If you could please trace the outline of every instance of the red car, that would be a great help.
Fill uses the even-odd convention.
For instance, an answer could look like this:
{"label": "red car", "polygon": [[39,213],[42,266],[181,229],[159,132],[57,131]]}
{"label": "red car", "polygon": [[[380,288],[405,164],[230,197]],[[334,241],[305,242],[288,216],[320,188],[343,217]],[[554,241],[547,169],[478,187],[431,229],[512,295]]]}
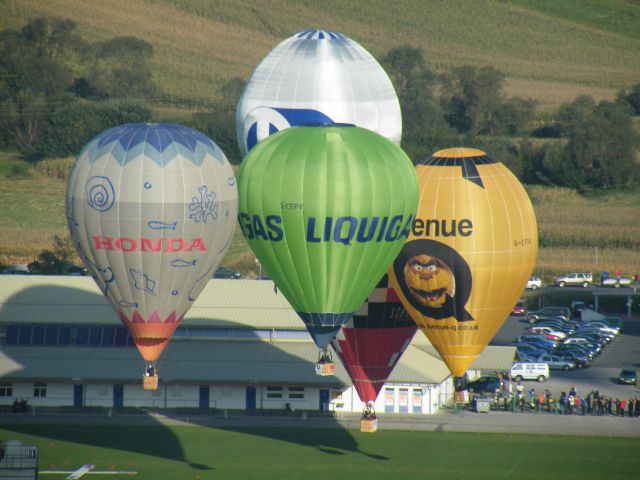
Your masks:
{"label": "red car", "polygon": [[526,314],[526,310],[525,301],[521,300],[517,302],[517,303],[513,308],[511,312],[511,315],[524,315]]}

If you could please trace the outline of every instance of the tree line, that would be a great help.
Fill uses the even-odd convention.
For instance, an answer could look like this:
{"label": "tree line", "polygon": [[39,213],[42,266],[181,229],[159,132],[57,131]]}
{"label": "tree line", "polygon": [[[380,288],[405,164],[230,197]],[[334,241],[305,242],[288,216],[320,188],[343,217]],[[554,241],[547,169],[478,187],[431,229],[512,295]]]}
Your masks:
{"label": "tree line", "polygon": [[[440,74],[431,70],[421,49],[403,45],[389,51],[380,59],[398,94],[403,118],[402,146],[414,161],[419,161],[439,149],[459,145],[483,149],[503,162],[525,183],[563,186],[585,191],[597,189],[635,187],[640,180],[635,164],[639,137],[633,127],[633,116],[640,115],[640,83],[619,93],[615,101],[595,102],[590,96],[583,96],[561,106],[551,119],[540,120],[533,100],[506,96],[505,75],[493,67],[462,66]],[[76,155],[91,137],[110,127],[127,122],[159,121],[153,107],[182,101],[165,97],[153,80],[149,62],[153,54],[153,46],[130,35],[99,42],[89,42],[77,35],[74,21],[40,16],[19,29],[0,31],[0,149],[17,149],[29,161]],[[215,101],[210,102],[206,111],[193,113],[186,122],[182,117],[179,122],[202,131],[216,141],[234,164],[240,161],[235,132],[235,107],[246,82],[235,77],[221,87]],[[165,114],[161,121],[173,121]]]}

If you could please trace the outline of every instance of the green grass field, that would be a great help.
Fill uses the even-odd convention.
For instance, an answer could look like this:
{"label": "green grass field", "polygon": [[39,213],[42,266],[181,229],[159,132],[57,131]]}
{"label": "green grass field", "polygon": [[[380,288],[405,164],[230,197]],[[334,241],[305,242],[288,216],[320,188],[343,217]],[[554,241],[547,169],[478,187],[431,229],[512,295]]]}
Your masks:
{"label": "green grass field", "polygon": [[[538,221],[540,244],[536,273],[549,282],[553,276],[570,271],[622,271],[630,275],[640,273],[640,228],[637,218],[640,205],[640,197],[636,191],[617,192],[591,197],[582,196],[571,190],[536,186],[529,189]],[[54,234],[67,238],[68,234],[64,212],[65,179],[45,177],[8,178],[0,176],[0,243],[0,264],[29,263],[44,249],[52,249]],[[222,263],[251,276],[257,273],[254,257],[237,226],[233,241]]]}
{"label": "green grass field", "polygon": [[299,31],[309,28],[321,28],[340,31],[355,39],[379,59],[392,48],[405,44],[423,49],[427,61],[432,70],[441,71],[463,65],[492,66],[506,73],[509,94],[537,99],[543,108],[572,100],[579,94],[592,94],[598,99],[614,97],[617,90],[637,83],[640,78],[640,5],[636,2],[620,0],[574,0],[565,2],[528,0],[434,0],[427,2],[416,0],[397,0],[391,4],[383,1],[297,0],[250,1],[244,0],[115,0],[108,2],[82,2],[75,0],[1,0],[0,28],[18,28],[35,15],[55,15],[73,20],[84,38],[98,41],[120,35],[133,35],[150,43],[154,49],[152,64],[154,78],[165,95],[195,102],[208,102],[219,97],[218,88],[233,77],[246,79],[261,59],[282,40]]}
{"label": "green grass field", "polygon": [[[52,426],[16,426],[0,431],[0,438],[21,440],[39,446],[41,470],[71,470],[86,464],[95,464],[97,470],[133,470],[138,472],[137,476],[109,475],[113,478],[202,480],[211,479],[367,479],[518,479],[609,480],[638,478],[640,455],[637,439],[559,436],[393,431],[381,431],[376,434],[363,434],[358,431],[335,428],[321,429],[302,429],[248,428],[224,429],[194,426],[167,427],[161,426]],[[41,475],[41,478],[64,478],[63,476]]]}

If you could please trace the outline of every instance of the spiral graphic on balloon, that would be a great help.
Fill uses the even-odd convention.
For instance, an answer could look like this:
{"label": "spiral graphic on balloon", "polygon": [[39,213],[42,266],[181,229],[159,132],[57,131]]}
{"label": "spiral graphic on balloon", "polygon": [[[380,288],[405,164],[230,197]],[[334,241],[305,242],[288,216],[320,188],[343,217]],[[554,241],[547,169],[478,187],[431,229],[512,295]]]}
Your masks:
{"label": "spiral graphic on balloon", "polygon": [[102,176],[92,176],[87,181],[85,190],[86,190],[88,206],[100,212],[106,212],[114,205],[115,199],[115,190],[109,178]]}

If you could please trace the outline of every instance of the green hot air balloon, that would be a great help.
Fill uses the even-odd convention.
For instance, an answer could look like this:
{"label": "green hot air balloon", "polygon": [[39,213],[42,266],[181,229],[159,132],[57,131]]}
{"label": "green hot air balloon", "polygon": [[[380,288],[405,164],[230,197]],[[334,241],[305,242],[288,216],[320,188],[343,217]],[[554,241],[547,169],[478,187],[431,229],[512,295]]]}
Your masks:
{"label": "green hot air balloon", "polygon": [[331,374],[334,367],[329,357],[328,345],[343,323],[349,320],[383,276],[386,269],[401,250],[411,230],[419,197],[417,179],[411,160],[402,149],[374,132],[356,126],[332,124],[320,126],[302,126],[286,129],[260,142],[245,158],[238,173],[239,205],[239,222],[246,240],[256,256],[272,277],[275,283],[305,323],[317,346],[322,350],[317,370],[321,374]]}

